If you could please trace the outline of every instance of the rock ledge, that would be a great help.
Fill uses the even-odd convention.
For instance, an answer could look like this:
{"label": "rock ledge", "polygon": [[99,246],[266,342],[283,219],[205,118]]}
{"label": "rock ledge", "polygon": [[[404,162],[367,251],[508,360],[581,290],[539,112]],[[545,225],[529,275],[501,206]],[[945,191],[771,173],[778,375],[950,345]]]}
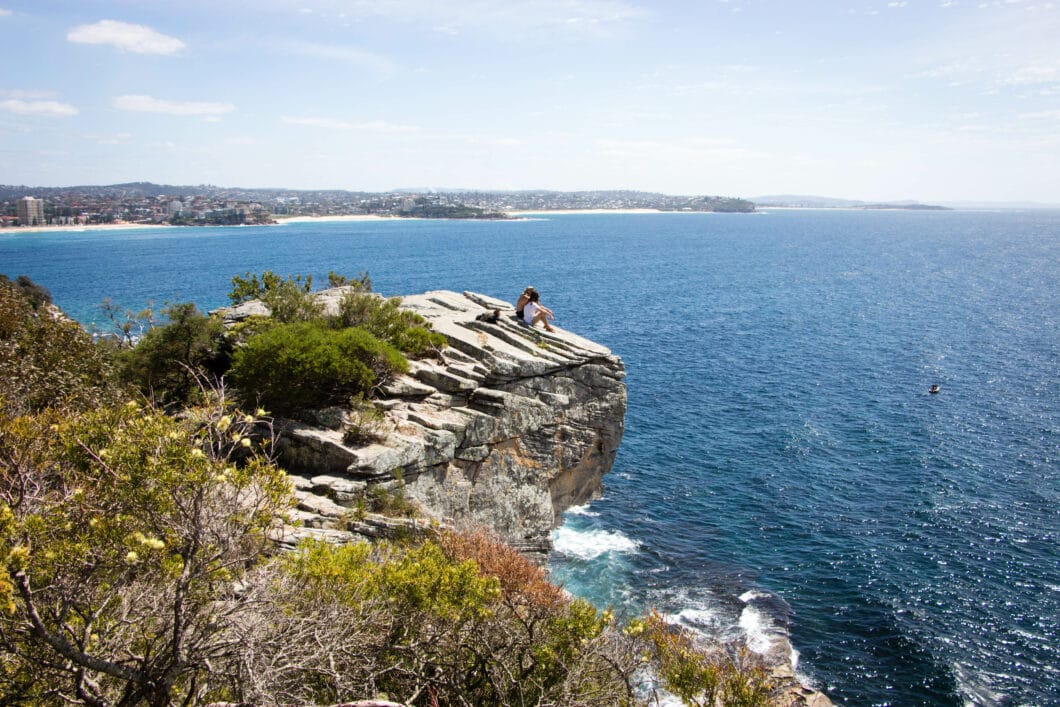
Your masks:
{"label": "rock ledge", "polygon": [[[551,548],[550,533],[564,510],[600,495],[602,477],[611,469],[623,432],[626,397],[623,362],[605,347],[559,328],[552,333],[520,324],[510,304],[471,292],[436,291],[404,297],[402,306],[420,314],[450,342],[438,359],[410,361],[410,372],[388,382],[376,406],[385,411],[388,433],[382,441],[357,447],[345,444],[341,426],[347,411],[320,411],[314,424],[278,420],[280,462],[294,481],[299,504],[296,516],[301,525],[285,534],[289,543],[306,534],[341,539],[344,532],[385,538],[426,524],[422,521],[377,518],[354,510],[368,487],[400,488],[432,522],[454,527],[485,526],[517,549],[543,559]],[[244,306],[222,311],[228,322],[263,312]],[[316,295],[333,311],[344,288],[335,288]]]}

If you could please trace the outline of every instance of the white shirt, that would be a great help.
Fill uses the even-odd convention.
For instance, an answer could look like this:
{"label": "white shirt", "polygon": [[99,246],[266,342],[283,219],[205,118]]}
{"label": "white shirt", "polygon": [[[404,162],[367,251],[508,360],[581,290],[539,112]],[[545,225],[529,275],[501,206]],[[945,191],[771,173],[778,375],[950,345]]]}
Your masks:
{"label": "white shirt", "polygon": [[540,306],[534,302],[528,302],[524,305],[523,312],[524,323],[532,325],[534,318],[540,310]]}

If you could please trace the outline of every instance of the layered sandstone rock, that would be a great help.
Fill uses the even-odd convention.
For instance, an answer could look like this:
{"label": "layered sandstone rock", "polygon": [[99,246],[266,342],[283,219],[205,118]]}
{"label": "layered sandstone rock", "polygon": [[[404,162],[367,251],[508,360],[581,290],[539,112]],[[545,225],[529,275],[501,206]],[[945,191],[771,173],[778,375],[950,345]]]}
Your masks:
{"label": "layered sandstone rock", "polygon": [[[435,291],[403,298],[403,305],[425,317],[450,342],[437,359],[410,361],[410,372],[389,382],[376,406],[386,411],[386,438],[364,446],[351,446],[342,441],[347,410],[318,411],[312,423],[287,421],[280,424],[279,457],[295,484],[303,529],[288,535],[293,539],[304,533],[337,536],[349,532],[379,537],[400,532],[409,523],[355,512],[370,486],[399,490],[432,521],[455,526],[485,525],[517,549],[542,556],[550,550],[550,533],[564,510],[599,495],[602,477],[610,470],[622,437],[626,399],[623,364],[607,348],[559,328],[552,333],[518,323],[511,304],[468,292]],[[229,321],[260,312],[256,303],[225,311]],[[342,287],[318,294],[328,308],[336,307]]]}

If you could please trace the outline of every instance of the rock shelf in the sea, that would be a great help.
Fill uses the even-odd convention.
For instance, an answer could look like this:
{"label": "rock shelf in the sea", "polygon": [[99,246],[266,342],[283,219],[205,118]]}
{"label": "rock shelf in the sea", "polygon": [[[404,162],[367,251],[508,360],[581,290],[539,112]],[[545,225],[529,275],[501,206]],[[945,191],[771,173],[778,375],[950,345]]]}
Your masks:
{"label": "rock shelf in the sea", "polygon": [[[626,397],[623,363],[609,349],[558,327],[552,333],[518,323],[511,304],[471,292],[435,291],[403,298],[402,306],[418,313],[449,341],[437,358],[410,361],[410,372],[387,382],[375,406],[385,411],[387,433],[381,441],[359,446],[346,444],[342,427],[346,410],[321,411],[311,417],[316,422],[278,421],[280,461],[292,479],[299,502],[296,518],[303,522],[286,534],[289,540],[308,534],[341,540],[351,533],[376,537],[396,534],[415,522],[353,512],[371,485],[397,489],[432,521],[452,526],[484,526],[517,549],[543,557],[551,548],[550,534],[563,511],[599,495],[602,477],[611,469],[623,432]],[[256,302],[222,311],[228,322],[268,311]],[[344,288],[337,288],[317,294],[329,309],[335,308]]]}

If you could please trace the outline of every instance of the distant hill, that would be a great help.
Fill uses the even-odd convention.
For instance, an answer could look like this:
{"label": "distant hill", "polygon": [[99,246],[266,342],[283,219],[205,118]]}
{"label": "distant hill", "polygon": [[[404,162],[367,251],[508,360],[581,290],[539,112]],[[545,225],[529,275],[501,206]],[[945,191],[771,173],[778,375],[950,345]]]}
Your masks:
{"label": "distant hill", "polygon": [[750,200],[760,207],[817,208],[886,209],[925,210],[948,210],[947,206],[925,204],[911,200],[888,202],[872,202],[806,195],[767,195],[754,197]]}

